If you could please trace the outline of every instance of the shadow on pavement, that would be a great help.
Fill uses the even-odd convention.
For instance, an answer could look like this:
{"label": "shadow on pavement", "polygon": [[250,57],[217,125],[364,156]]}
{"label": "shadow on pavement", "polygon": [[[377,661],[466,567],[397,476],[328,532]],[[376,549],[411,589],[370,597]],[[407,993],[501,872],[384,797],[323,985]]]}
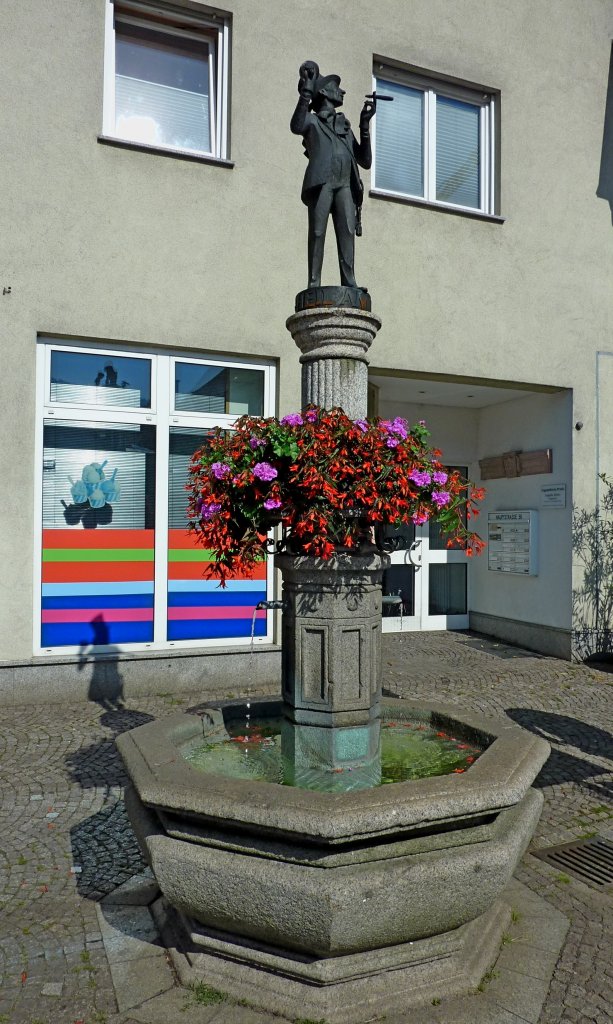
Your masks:
{"label": "shadow on pavement", "polygon": [[611,768],[593,761],[587,757],[574,755],[557,749],[556,745],[572,746],[583,754],[613,760],[613,736],[607,731],[564,715],[524,708],[510,708],[505,711],[511,719],[524,728],[549,741],[552,745],[551,755],[533,784],[541,788],[567,782],[574,782],[592,791],[600,797],[609,799],[613,798],[613,781],[611,777]]}

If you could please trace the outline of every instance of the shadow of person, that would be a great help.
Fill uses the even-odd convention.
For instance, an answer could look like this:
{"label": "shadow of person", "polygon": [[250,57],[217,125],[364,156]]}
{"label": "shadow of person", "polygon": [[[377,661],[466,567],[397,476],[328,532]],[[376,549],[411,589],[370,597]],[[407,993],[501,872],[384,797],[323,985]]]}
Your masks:
{"label": "shadow of person", "polygon": [[110,629],[102,613],[97,613],[89,623],[92,633],[91,639],[83,641],[79,650],[77,667],[79,671],[84,671],[91,665],[92,671],[88,688],[88,699],[99,703],[110,710],[116,710],[124,707],[124,682],[118,666],[120,649],[110,643]]}

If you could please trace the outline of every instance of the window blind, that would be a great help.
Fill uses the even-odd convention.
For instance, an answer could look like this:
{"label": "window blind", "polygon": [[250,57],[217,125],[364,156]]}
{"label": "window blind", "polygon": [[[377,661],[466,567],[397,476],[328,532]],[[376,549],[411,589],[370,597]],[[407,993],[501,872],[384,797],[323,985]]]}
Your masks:
{"label": "window blind", "polygon": [[447,97],[437,96],[436,101],[436,197],[439,201],[480,209],[480,168],[479,163],[480,107]]}
{"label": "window blind", "polygon": [[116,133],[123,138],[152,145],[160,145],[211,153],[209,96],[201,92],[195,93],[154,82],[117,75],[115,85],[116,107]]}
{"label": "window blind", "polygon": [[379,79],[376,85],[377,91],[394,97],[393,103],[382,102],[377,106],[376,127],[376,154],[375,187],[390,191],[419,196],[424,196],[424,140],[423,136],[424,112],[424,95],[422,91]]}

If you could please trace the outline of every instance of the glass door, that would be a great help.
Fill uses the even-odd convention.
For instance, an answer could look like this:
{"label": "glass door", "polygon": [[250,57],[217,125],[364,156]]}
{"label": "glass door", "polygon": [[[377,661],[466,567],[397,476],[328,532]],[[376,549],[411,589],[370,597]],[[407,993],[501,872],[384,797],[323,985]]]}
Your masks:
{"label": "glass door", "polygon": [[[404,525],[399,528],[383,527],[378,536],[389,549],[391,565],[383,574],[383,632],[449,629],[465,629],[469,626],[467,593],[468,585],[468,567],[466,553],[456,545],[448,546],[448,539],[436,522],[417,527]],[[467,467],[451,467],[466,477]]]}

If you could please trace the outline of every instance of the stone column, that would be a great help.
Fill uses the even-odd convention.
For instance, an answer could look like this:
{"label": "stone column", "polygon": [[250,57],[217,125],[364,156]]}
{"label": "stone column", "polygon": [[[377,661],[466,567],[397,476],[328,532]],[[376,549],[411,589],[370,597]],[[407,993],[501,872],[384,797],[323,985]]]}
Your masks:
{"label": "stone column", "polygon": [[351,419],[362,418],[367,415],[368,350],[381,325],[381,320],[370,311],[347,307],[318,307],[303,309],[288,318],[286,325],[301,352],[300,361],[302,365],[302,406],[314,404],[328,410],[340,406]]}
{"label": "stone column", "polygon": [[370,547],[355,554],[340,549],[327,561],[306,556],[278,555],[275,560],[283,578],[282,697],[291,720],[302,725],[345,726],[367,725],[378,717],[381,692],[381,584],[383,571],[389,563],[389,557]]}

